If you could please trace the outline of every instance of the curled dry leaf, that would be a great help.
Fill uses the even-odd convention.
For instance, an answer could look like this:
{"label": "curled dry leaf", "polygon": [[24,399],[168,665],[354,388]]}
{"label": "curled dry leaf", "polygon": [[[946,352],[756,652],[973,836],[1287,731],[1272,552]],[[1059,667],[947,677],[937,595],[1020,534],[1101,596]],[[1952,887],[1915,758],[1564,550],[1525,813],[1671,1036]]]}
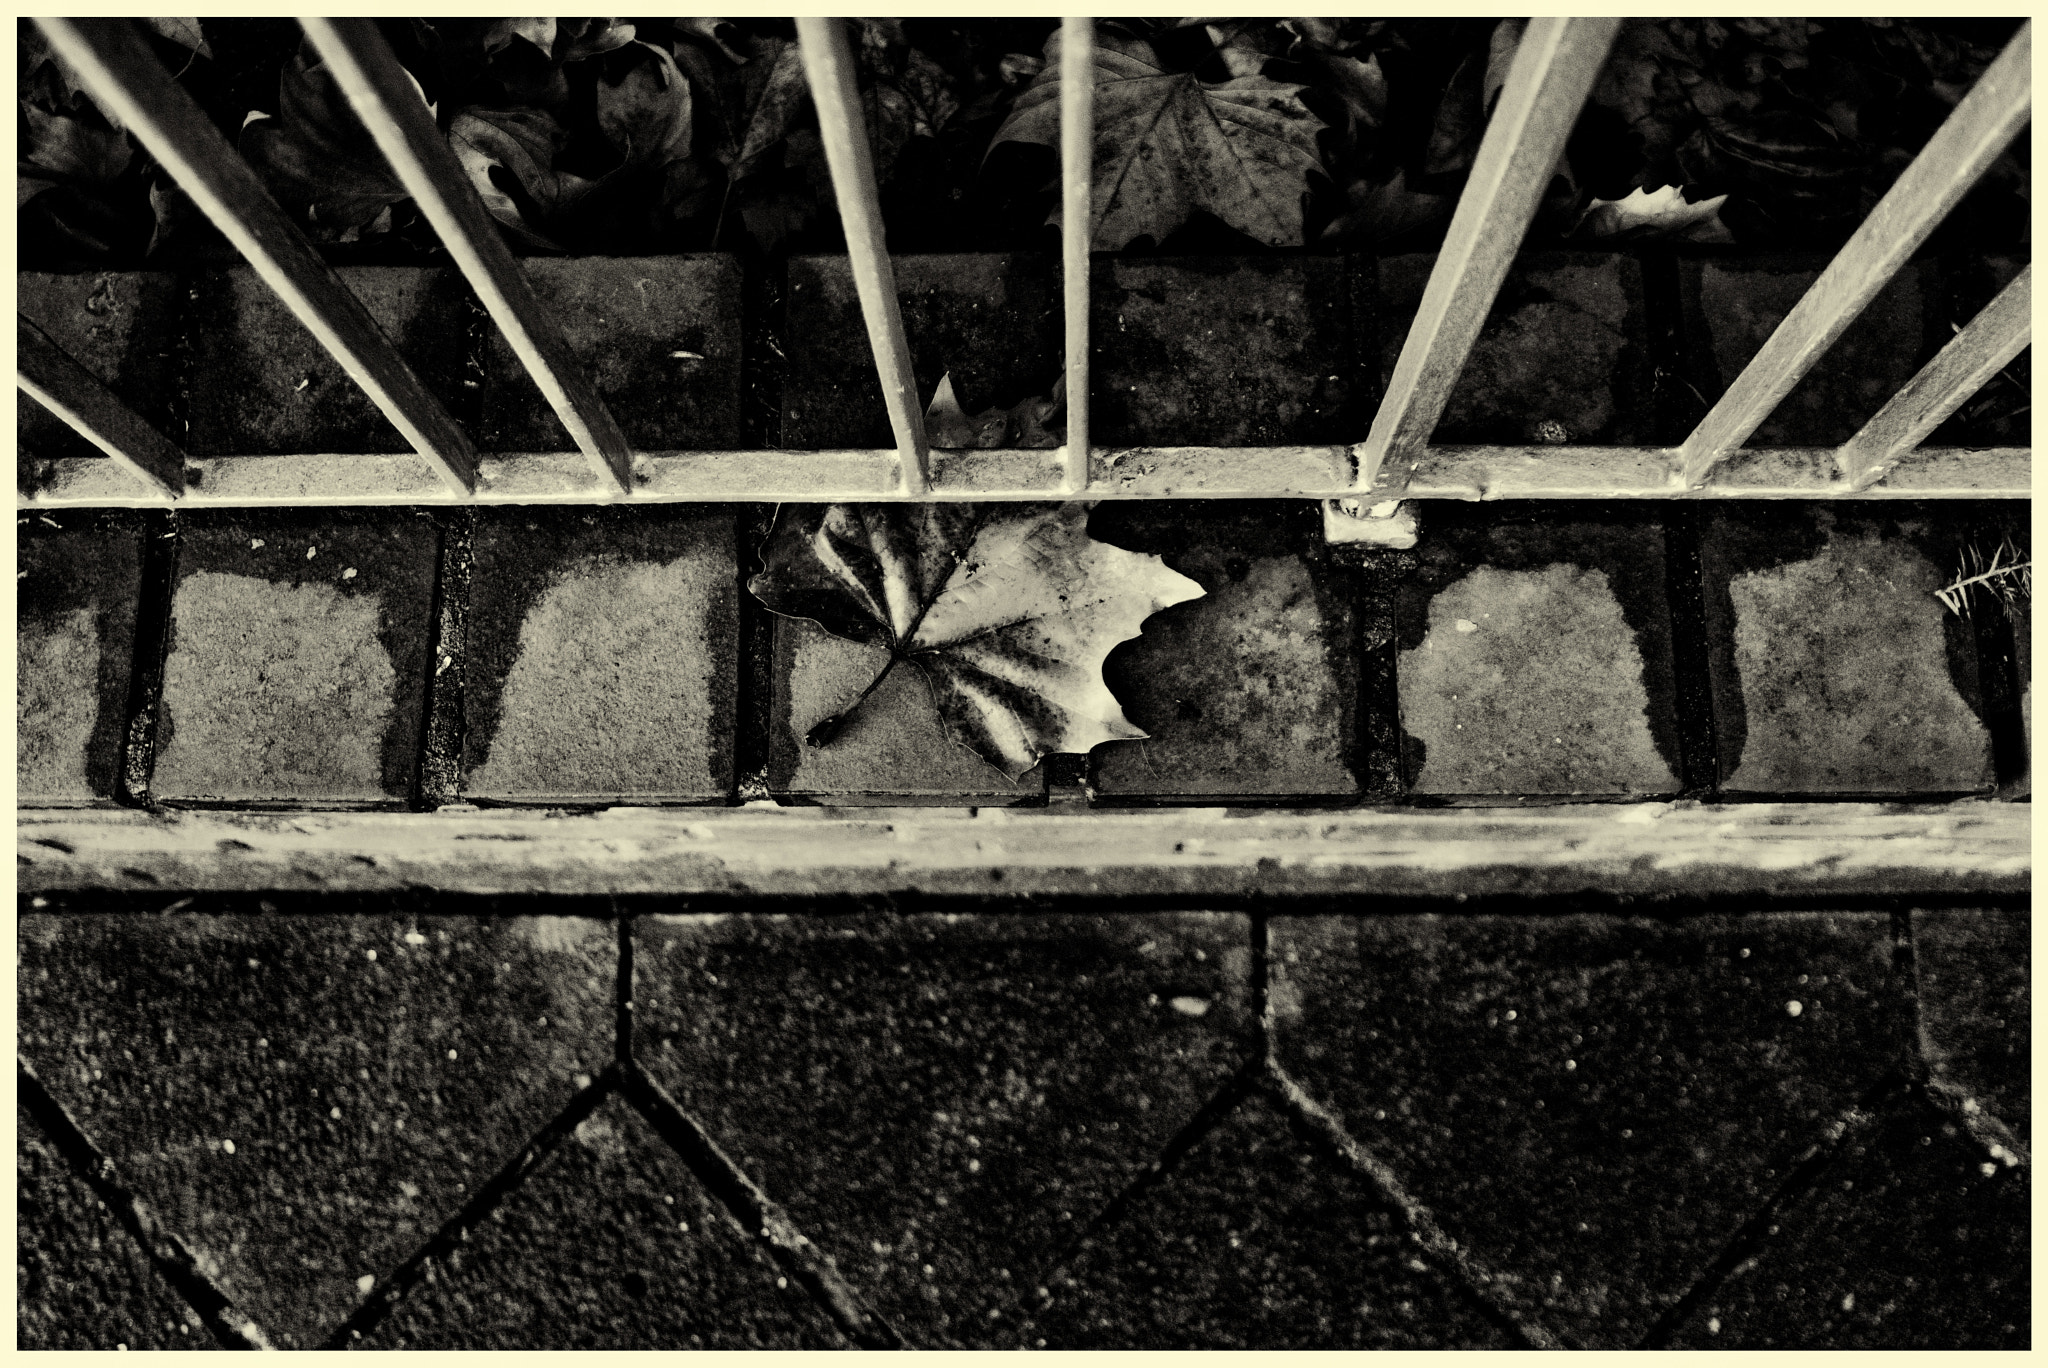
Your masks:
{"label": "curled dry leaf", "polygon": [[[1164,69],[1149,43],[1103,28],[1095,52],[1095,117],[1092,242],[1096,250],[1120,250],[1142,235],[1161,241],[1199,208],[1268,245],[1300,245],[1309,174],[1322,172],[1315,139],[1324,125],[1299,99],[1303,87],[1250,75],[1213,85]],[[1060,36],[1056,31],[1046,43],[1046,68],[1020,98],[994,139],[1059,145]]]}
{"label": "curled dry leaf", "polygon": [[1203,595],[1197,583],[1165,567],[1158,557],[1126,551],[1087,537],[1088,504],[868,504],[783,508],[749,589],[773,613],[814,621],[836,636],[888,650],[889,660],[861,697],[811,731],[810,745],[826,745],[893,667],[906,660],[921,672],[948,735],[1014,780],[1051,752],[1086,752],[1107,741],[1144,739],[1146,734],[1130,724],[1101,676],[1102,662],[1117,644],[1138,635],[1143,621],[1162,608]]}
{"label": "curled dry leaf", "polygon": [[529,209],[541,222],[572,209],[598,187],[597,181],[554,170],[552,162],[566,140],[565,130],[543,110],[524,108],[500,110],[472,108],[457,114],[449,126],[449,143],[490,213],[526,246],[546,251],[561,250],[528,217]]}
{"label": "curled dry leaf", "polygon": [[1726,194],[1687,204],[1681,187],[1667,186],[1651,191],[1638,188],[1622,199],[1611,201],[1594,199],[1578,226],[1576,235],[1598,239],[1684,236],[1691,240],[1726,241],[1728,236],[1717,215],[1728,198]]}
{"label": "curled dry leaf", "polygon": [[[326,66],[303,44],[280,74],[278,115],[252,114],[240,133],[240,151],[285,206],[309,213],[322,228],[338,232],[368,224],[387,208],[410,197]],[[425,98],[415,79],[411,84],[424,105]]]}
{"label": "curled dry leaf", "polygon": [[978,415],[968,415],[957,398],[949,373],[943,376],[925,417],[929,443],[937,449],[1052,449],[1064,444],[1065,375],[1056,378],[1049,396],[1032,396],[1009,408],[993,407]]}

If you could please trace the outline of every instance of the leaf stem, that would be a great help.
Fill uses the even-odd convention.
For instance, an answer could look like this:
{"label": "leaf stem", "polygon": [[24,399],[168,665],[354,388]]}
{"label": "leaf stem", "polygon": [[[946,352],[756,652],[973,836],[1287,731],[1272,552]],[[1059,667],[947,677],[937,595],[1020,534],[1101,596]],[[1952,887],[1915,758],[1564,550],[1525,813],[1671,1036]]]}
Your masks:
{"label": "leaf stem", "polygon": [[892,652],[890,658],[858,698],[840,712],[826,718],[814,726],[806,735],[806,743],[813,748],[821,748],[831,742],[844,728],[858,708],[872,695],[904,656],[900,652]]}

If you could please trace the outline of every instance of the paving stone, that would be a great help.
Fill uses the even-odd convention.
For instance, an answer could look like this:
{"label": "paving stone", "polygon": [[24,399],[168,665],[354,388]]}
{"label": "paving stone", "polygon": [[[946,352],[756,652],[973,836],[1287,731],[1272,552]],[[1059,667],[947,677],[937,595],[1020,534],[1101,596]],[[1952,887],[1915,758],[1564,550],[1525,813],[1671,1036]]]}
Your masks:
{"label": "paving stone", "polygon": [[[1517,256],[1447,403],[1432,440],[1441,444],[1630,444],[1654,440],[1644,289],[1640,265],[1625,254],[1553,251]],[[1381,313],[1379,367],[1383,382],[1391,377],[1436,261],[1435,254],[1395,256],[1379,262]]]}
{"label": "paving stone", "polygon": [[2025,1349],[2030,1347],[2030,1170],[1989,1161],[1957,1128],[1929,1112],[1895,1118],[1849,1148],[1796,1206],[1781,1215],[1774,1237],[1728,1279],[1674,1337],[1671,1347],[1694,1349]]}
{"label": "paving stone", "polygon": [[[177,397],[177,350],[181,308],[179,282],[169,274],[150,272],[90,272],[79,274],[15,273],[18,313],[31,321],[154,428],[181,445],[185,437],[174,407]],[[26,394],[17,395],[17,444],[19,456],[50,460],[83,457],[104,458],[103,452]]]}
{"label": "paving stone", "polygon": [[25,1350],[213,1348],[213,1338],[89,1187],[68,1166],[24,1108],[17,1107],[17,1348]]}
{"label": "paving stone", "polygon": [[1103,259],[1094,268],[1091,310],[1093,440],[1099,444],[1250,446],[1359,441],[1368,430],[1380,390],[1371,362],[1373,266],[1363,258],[1302,256]]}
{"label": "paving stone", "polygon": [[180,549],[152,791],[164,800],[263,800],[321,804],[359,804],[404,799],[413,784],[426,686],[439,535],[426,516],[408,511],[304,512],[256,510],[187,514]]}
{"label": "paving stone", "polygon": [[1314,506],[1276,500],[1221,503],[1103,503],[1090,518],[1090,536],[1135,551],[1161,555],[1167,566],[1200,582],[1207,596],[1171,607],[1147,620],[1141,636],[1116,648],[1105,662],[1104,677],[1133,724],[1150,733],[1150,740],[1112,743],[1094,751],[1096,787],[1103,796],[1165,800],[1217,796],[1355,796],[1359,786],[1351,768],[1358,687],[1353,612],[1339,582],[1313,552],[1319,528]]}
{"label": "paving stone", "polygon": [[834,637],[812,621],[773,617],[773,685],[768,786],[778,797],[854,805],[883,803],[1003,806],[1041,801],[1046,790],[1042,763],[1014,781],[951,738],[940,720],[928,685],[915,666],[894,668],[827,745],[812,748],[804,739],[817,724],[848,709],[889,662],[887,650]]}
{"label": "paving stone", "polygon": [[395,1269],[568,1102],[583,1075],[610,1061],[614,1020],[615,931],[603,922],[554,918],[270,914],[23,916],[19,929],[18,1046],[49,1090],[274,1344],[314,1346],[354,1309],[370,1283]]}
{"label": "paving stone", "polygon": [[1510,1347],[1508,1338],[1426,1265],[1389,1206],[1300,1137],[1271,1104],[1254,1099],[1221,1123],[1116,1225],[1091,1237],[1015,1337],[1021,1344],[1058,1349],[1417,1349]]}
{"label": "paving stone", "polygon": [[[300,453],[408,452],[414,449],[333,357],[251,268],[239,268],[201,276],[192,291],[189,451],[196,455]],[[475,380],[470,367],[470,330],[480,314],[460,273],[451,268],[338,267],[338,273],[431,393],[460,418]]]}
{"label": "paving stone", "polygon": [[1922,1052],[1935,1076],[1957,1087],[2024,1138],[2030,1126],[2030,917],[2025,911],[1993,909],[1917,909],[1912,913]]}
{"label": "paving stone", "polygon": [[1434,795],[1660,795],[1680,790],[1676,688],[1662,526],[1638,513],[1547,505],[1519,509],[1435,507],[1396,602],[1397,672],[1405,774],[1412,793]]}
{"label": "paving stone", "polygon": [[[943,377],[950,373],[958,399],[970,414],[1049,392],[1061,369],[1063,327],[1057,259],[1029,254],[894,256],[892,262],[921,403],[929,403]],[[787,312],[783,335],[788,358],[781,418],[782,445],[799,448],[894,447],[893,437],[847,257],[793,257],[788,264]]]}
{"label": "paving stone", "polygon": [[475,532],[464,683],[464,796],[515,801],[719,801],[731,788],[737,666],[738,590],[734,516],[715,508],[484,509]]}
{"label": "paving stone", "polygon": [[1902,986],[1892,981],[1889,918],[1883,914],[1815,913],[1704,917],[1673,921],[1611,916],[1291,917],[1272,921],[1270,1012],[1277,1063],[1340,1121],[1490,1278],[1493,1295],[1584,1347],[1631,1346],[1692,1285],[1782,1180],[1799,1154],[1898,1064],[1910,1030]]}
{"label": "paving stone", "polygon": [[[541,303],[552,312],[628,441],[640,449],[730,448],[740,446],[741,267],[731,255],[703,254],[637,258],[528,259],[522,263]],[[498,329],[487,328],[480,445],[491,451],[574,451],[574,443]]]}
{"label": "paving stone", "polygon": [[143,524],[90,513],[58,512],[17,520],[17,744],[16,799],[24,805],[62,806],[108,800],[119,790],[141,576]]}
{"label": "paving stone", "polygon": [[902,1334],[923,1345],[975,1344],[987,1334],[991,1311],[1011,1305],[1113,1196],[1141,1172],[1252,1051],[1248,924],[1240,915],[1180,914],[998,916],[684,917],[641,920],[635,949],[637,1058]]}
{"label": "paving stone", "polygon": [[1981,792],[1994,778],[1972,630],[1934,597],[1957,558],[1956,522],[1912,505],[1853,512],[1812,505],[1711,509],[1702,525],[1702,569],[1721,787],[1729,792],[1795,794]]}
{"label": "paving stone", "polygon": [[427,1277],[363,1343],[369,1348],[505,1350],[603,1349],[734,1350],[844,1347],[829,1321],[697,1183],[679,1159],[631,1108],[614,1099],[595,1112],[445,1259],[428,1266]]}
{"label": "paving stone", "polygon": [[[1915,262],[1903,268],[1751,436],[1750,446],[1836,445],[1848,439],[1929,360],[1949,332],[1944,323],[1935,337],[1940,295],[1939,271],[1932,263]],[[1679,262],[1682,321],[1690,382],[1703,404],[1711,404],[1732,383],[1818,277],[1828,260],[1809,254],[1768,254],[1738,259],[1683,259]]]}

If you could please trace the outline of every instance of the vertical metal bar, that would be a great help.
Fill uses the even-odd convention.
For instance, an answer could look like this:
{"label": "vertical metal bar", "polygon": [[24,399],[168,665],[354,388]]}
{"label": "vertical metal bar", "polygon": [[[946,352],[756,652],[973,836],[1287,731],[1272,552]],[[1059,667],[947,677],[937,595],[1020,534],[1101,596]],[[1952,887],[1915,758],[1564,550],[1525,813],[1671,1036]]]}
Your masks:
{"label": "vertical metal bar", "polygon": [[1090,250],[1092,243],[1092,186],[1095,70],[1093,19],[1084,17],[1061,20],[1060,101],[1062,200],[1062,256],[1066,394],[1068,415],[1062,491],[1070,495],[1086,492],[1092,473],[1089,416],[1090,380]]}
{"label": "vertical metal bar", "polygon": [[929,491],[928,446],[880,208],[878,184],[856,81],[854,57],[841,19],[796,18],[800,50],[813,97],[861,305],[899,453],[902,493],[918,497]]}
{"label": "vertical metal bar", "polygon": [[304,30],[362,120],[569,433],[601,478],[621,492],[631,493],[631,446],[574,354],[556,319],[542,304],[422,100],[418,89],[370,19],[301,19]]}
{"label": "vertical metal bar", "polygon": [[2027,346],[2030,339],[2030,264],[1837,452],[1838,470],[1859,490],[1871,487]]}
{"label": "vertical metal bar", "polygon": [[155,491],[177,499],[185,490],[185,454],[144,420],[28,318],[17,315],[17,386],[106,453],[115,463]]}
{"label": "vertical metal bar", "polygon": [[1619,19],[1532,18],[1520,41],[1444,243],[1367,440],[1358,450],[1357,489],[1370,491],[1384,461],[1413,459],[1426,445],[1523,238],[1562,149],[1618,31]]}
{"label": "vertical metal bar", "polygon": [[475,492],[477,458],[467,435],[422,384],[361,304],[271,198],[252,169],[238,156],[188,94],[173,81],[130,21],[123,19],[40,19],[36,21],[98,102],[129,129],[247,259],[261,276],[452,488],[464,494]]}
{"label": "vertical metal bar", "polygon": [[1702,486],[1714,466],[1740,448],[1920,246],[2029,121],[2031,89],[2029,19],[1996,59],[1680,448],[1678,470],[1688,488]]}

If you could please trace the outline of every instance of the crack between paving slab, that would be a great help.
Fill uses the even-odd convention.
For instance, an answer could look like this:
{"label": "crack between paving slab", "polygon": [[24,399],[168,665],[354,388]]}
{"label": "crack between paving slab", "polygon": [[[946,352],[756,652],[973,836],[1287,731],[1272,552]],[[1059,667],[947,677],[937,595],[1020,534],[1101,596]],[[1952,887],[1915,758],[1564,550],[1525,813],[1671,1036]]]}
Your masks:
{"label": "crack between paving slab", "polygon": [[1941,1076],[1937,1061],[1940,1053],[1930,1038],[1922,1004],[1911,908],[1892,912],[1894,939],[1894,974],[1904,986],[1912,1016],[1912,1037],[1903,1068],[1928,1105],[1963,1127],[1971,1137],[1995,1161],[2031,1168],[2030,1150],[2017,1133],[1967,1089]]}
{"label": "crack between paving slab", "polygon": [[524,1181],[550,1154],[619,1087],[619,1069],[614,1064],[580,1092],[454,1214],[402,1265],[373,1288],[354,1313],[331,1333],[321,1347],[327,1349],[345,1349],[374,1331],[425,1277],[430,1267],[462,1243],[468,1229],[478,1225]]}
{"label": "crack between paving slab", "polygon": [[460,802],[466,722],[464,703],[467,635],[477,518],[475,508],[459,508],[436,518],[440,541],[430,615],[432,631],[428,654],[430,672],[411,807],[429,812],[442,805]]}
{"label": "crack between paving slab", "polygon": [[[617,916],[618,944],[617,948],[616,1021],[615,1059],[621,1070],[631,1065],[634,1052],[634,951],[633,916]],[[611,901],[615,917],[617,913],[617,901],[615,897]]]}
{"label": "crack between paving slab", "polygon": [[1896,1071],[1879,1080],[1823,1130],[1823,1135],[1798,1156],[1783,1181],[1737,1231],[1687,1291],[1652,1325],[1635,1347],[1639,1349],[1663,1349],[1682,1326],[1734,1275],[1752,1264],[1778,1229],[1776,1219],[1817,1184],[1820,1178],[1852,1138],[1870,1133],[1884,1118],[1886,1113],[1918,1091],[1909,1079]]}
{"label": "crack between paving slab", "polygon": [[848,1339],[863,1348],[905,1348],[907,1343],[858,1293],[840,1273],[830,1256],[808,1239],[788,1216],[720,1149],[701,1125],[636,1064],[628,1064],[621,1073],[622,1093],[684,1161],[693,1175],[727,1210],[745,1232],[762,1240],[789,1278],[802,1287]]}
{"label": "crack between paving slab", "polygon": [[118,803],[155,812],[162,812],[151,793],[165,667],[168,653],[181,528],[177,510],[170,510],[160,519],[144,518],[142,525],[142,546],[137,614],[131,649],[132,672],[125,716],[126,724],[116,785]]}
{"label": "crack between paving slab", "polygon": [[1367,1180],[1404,1220],[1411,1238],[1490,1319],[1523,1341],[1523,1347],[1543,1349],[1573,1348],[1546,1328],[1519,1315],[1486,1292],[1494,1276],[1475,1261],[1438,1224],[1433,1214],[1408,1192],[1394,1171],[1357,1141],[1334,1114],[1317,1101],[1269,1056],[1263,1070],[1266,1084],[1280,1104],[1326,1141],[1354,1171]]}
{"label": "crack between paving slab", "polygon": [[119,1225],[134,1239],[164,1279],[224,1349],[263,1350],[273,1347],[260,1327],[244,1314],[208,1274],[198,1256],[159,1220],[148,1204],[120,1184],[115,1162],[101,1152],[58,1101],[43,1086],[26,1060],[17,1060],[17,1097],[76,1175],[86,1183]]}

